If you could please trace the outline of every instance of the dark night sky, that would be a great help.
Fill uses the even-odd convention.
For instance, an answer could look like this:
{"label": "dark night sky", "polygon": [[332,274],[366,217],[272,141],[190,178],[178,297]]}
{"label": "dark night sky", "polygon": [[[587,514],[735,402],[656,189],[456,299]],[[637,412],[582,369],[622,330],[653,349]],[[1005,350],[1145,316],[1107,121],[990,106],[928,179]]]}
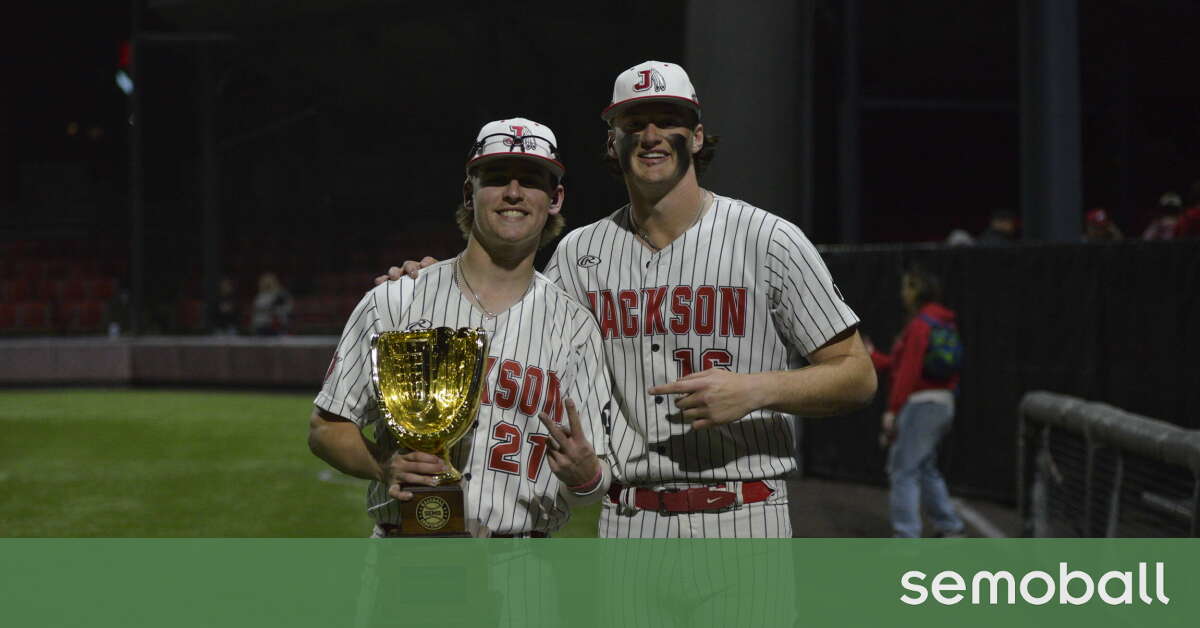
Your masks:
{"label": "dark night sky", "polygon": [[[213,57],[222,83],[218,136],[235,142],[222,154],[225,227],[274,228],[287,221],[318,231],[336,223],[356,229],[453,202],[464,149],[480,122],[522,111],[558,129],[570,172],[576,225],[608,212],[621,203],[622,189],[601,172],[595,154],[604,128],[591,112],[603,106],[616,71],[648,58],[680,59],[683,49],[682,2],[581,5],[544,2],[509,3],[502,11],[482,2],[450,1],[409,10],[409,4],[364,0],[335,3],[305,0],[295,12],[239,8],[243,2],[167,2],[168,9],[148,16],[146,27],[160,31],[223,30],[237,38]],[[941,239],[954,226],[981,230],[990,209],[1017,204],[1019,55],[1016,3],[938,0],[910,3],[864,0],[862,30],[864,233],[866,241]],[[1193,1],[1080,2],[1085,205],[1107,205],[1130,232],[1146,218],[1143,210],[1165,189],[1183,190],[1200,175],[1200,88],[1194,78],[1195,37],[1200,11]],[[21,20],[5,20],[6,85],[0,98],[0,203],[9,209],[4,229],[43,227],[54,220],[37,211],[39,189],[29,164],[87,163],[92,183],[78,195],[99,208],[90,216],[117,229],[123,225],[126,183],[125,100],[113,82],[118,42],[129,33],[128,3],[63,2],[26,6]],[[162,228],[189,231],[196,225],[198,137],[198,58],[193,47],[157,45],[145,62],[148,201],[177,207],[153,217]],[[836,2],[821,2],[817,28],[818,199],[826,214],[818,219],[814,240],[830,243],[836,235],[832,136],[837,22]],[[104,130],[99,141],[65,133],[70,121]]]}

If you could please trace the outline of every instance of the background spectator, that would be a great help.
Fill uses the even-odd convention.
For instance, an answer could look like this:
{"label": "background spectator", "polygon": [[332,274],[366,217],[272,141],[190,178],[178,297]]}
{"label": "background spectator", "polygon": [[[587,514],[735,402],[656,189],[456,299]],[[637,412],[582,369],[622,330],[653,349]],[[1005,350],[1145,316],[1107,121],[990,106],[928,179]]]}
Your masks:
{"label": "background spectator", "polygon": [[970,246],[975,244],[975,239],[964,229],[955,229],[946,237],[945,244],[949,246]]}
{"label": "background spectator", "polygon": [[1123,234],[1113,221],[1105,208],[1096,208],[1087,212],[1085,219],[1085,227],[1084,240],[1088,242],[1098,242],[1119,241],[1123,239]]}
{"label": "background spectator", "polygon": [[227,277],[222,279],[219,285],[219,293],[213,320],[214,333],[218,335],[237,335],[238,329],[239,313],[236,300],[235,287],[233,280]]}
{"label": "background spectator", "polygon": [[1000,246],[1014,243],[1016,238],[1016,215],[1009,209],[997,209],[991,213],[989,225],[976,240],[976,243],[982,246]]}
{"label": "background spectator", "polygon": [[[876,368],[889,372],[890,386],[887,407],[881,421],[881,444],[890,446],[887,469],[891,489],[889,498],[892,527],[896,537],[920,537],[922,528],[921,506],[925,506],[940,536],[963,536],[964,523],[955,511],[944,479],[937,467],[937,447],[951,427],[955,410],[955,393],[959,379],[957,368],[961,358],[961,347],[956,325],[956,313],[941,303],[941,281],[930,273],[914,265],[901,278],[900,295],[908,320],[889,354],[882,354],[866,341]],[[939,362],[928,359],[928,352],[949,351],[952,344],[958,357]]]}
{"label": "background spectator", "polygon": [[114,292],[106,304],[105,311],[106,328],[110,338],[118,337],[128,328],[129,310],[129,292],[125,288]]}
{"label": "background spectator", "polygon": [[280,282],[277,276],[271,272],[266,272],[259,277],[259,290],[254,300],[252,326],[254,333],[258,335],[277,335],[286,333],[288,320],[293,304],[292,298]]}
{"label": "background spectator", "polygon": [[1158,206],[1159,215],[1147,226],[1142,235],[1142,240],[1170,240],[1175,238],[1175,233],[1182,206],[1182,199],[1178,193],[1170,191],[1163,194],[1159,199]]}
{"label": "background spectator", "polygon": [[1200,238],[1200,181],[1196,181],[1191,186],[1189,192],[1188,207],[1182,211],[1176,228],[1175,237],[1178,239],[1193,238]]}

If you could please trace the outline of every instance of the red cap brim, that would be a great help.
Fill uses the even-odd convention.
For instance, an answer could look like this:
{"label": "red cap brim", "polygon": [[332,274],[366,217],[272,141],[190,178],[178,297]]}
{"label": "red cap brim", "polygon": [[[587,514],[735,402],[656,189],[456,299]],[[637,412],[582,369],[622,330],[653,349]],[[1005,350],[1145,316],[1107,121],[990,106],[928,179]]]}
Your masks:
{"label": "red cap brim", "polygon": [[669,95],[651,95],[635,97],[611,104],[602,111],[601,117],[606,121],[610,120],[628,105],[643,102],[653,102],[657,101],[670,102],[677,104],[682,104],[695,111],[699,114],[701,110],[698,102],[688,98],[684,97]]}
{"label": "red cap brim", "polygon": [[565,173],[565,167],[559,161],[535,154],[518,152],[508,152],[504,153],[493,153],[479,156],[467,162],[466,169],[469,169],[484,162],[502,158],[519,158],[532,159],[545,166],[554,174],[561,179]]}

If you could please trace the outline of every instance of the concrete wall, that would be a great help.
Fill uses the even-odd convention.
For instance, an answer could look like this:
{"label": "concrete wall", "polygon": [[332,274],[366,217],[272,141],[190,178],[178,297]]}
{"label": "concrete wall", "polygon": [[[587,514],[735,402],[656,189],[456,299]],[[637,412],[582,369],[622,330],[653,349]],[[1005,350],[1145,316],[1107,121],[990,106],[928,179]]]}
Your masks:
{"label": "concrete wall", "polygon": [[142,384],[191,384],[249,386],[309,386],[315,391],[320,386],[336,345],[336,337],[272,338],[220,338],[159,337],[132,340],[84,339],[44,339],[10,340],[0,342],[0,385],[108,384],[115,385]]}

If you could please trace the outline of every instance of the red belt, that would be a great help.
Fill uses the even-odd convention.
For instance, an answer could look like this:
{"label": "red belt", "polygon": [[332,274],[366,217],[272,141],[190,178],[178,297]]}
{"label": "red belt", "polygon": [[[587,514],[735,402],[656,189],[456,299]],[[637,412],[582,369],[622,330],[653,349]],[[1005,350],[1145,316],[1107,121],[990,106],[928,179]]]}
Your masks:
{"label": "red belt", "polygon": [[649,489],[631,487],[614,483],[608,493],[610,500],[618,504],[622,503],[621,494],[626,489],[634,491],[632,504],[642,510],[656,511],[663,515],[680,513],[718,511],[734,508],[741,504],[746,504],[765,501],[774,491],[762,480],[743,482],[741,488],[742,498],[740,504],[734,491],[724,489],[725,484],[720,484],[682,489],[664,489],[657,491]]}
{"label": "red belt", "polygon": [[[548,538],[549,534],[539,531],[532,531],[527,533],[505,534],[493,534],[488,538]],[[378,526],[385,537],[395,537],[400,536],[401,526],[395,524],[379,523]]]}

